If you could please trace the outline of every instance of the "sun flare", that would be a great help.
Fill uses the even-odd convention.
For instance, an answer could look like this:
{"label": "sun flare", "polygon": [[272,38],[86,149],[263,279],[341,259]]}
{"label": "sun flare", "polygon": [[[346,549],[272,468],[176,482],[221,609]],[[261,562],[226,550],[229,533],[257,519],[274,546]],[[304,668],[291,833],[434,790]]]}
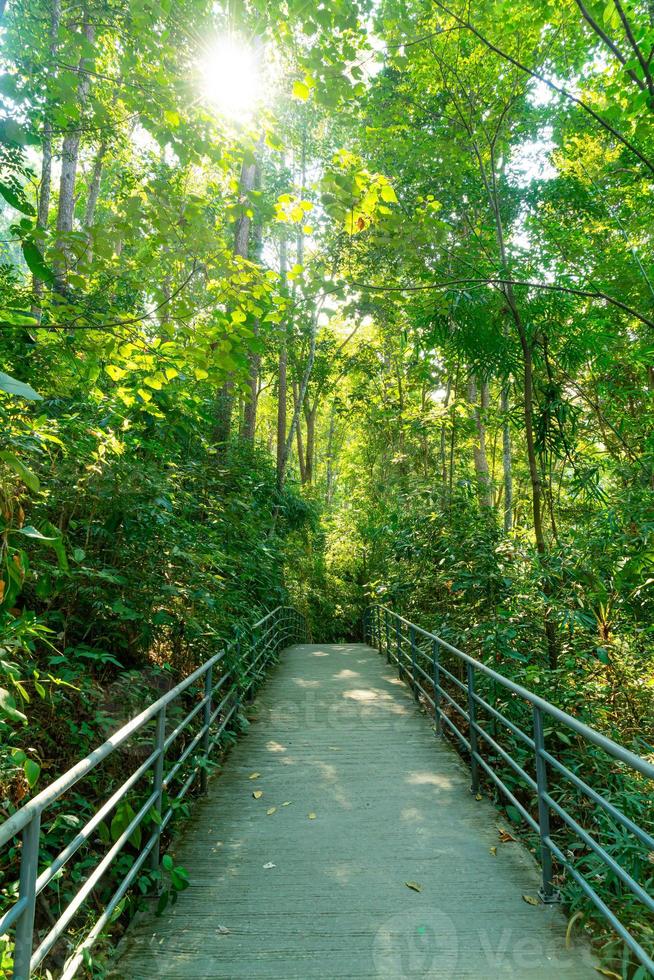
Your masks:
{"label": "sun flare", "polygon": [[261,83],[259,66],[255,51],[242,42],[232,38],[219,38],[207,49],[199,61],[199,70],[203,97],[220,115],[235,121],[246,121],[255,110],[261,94]]}

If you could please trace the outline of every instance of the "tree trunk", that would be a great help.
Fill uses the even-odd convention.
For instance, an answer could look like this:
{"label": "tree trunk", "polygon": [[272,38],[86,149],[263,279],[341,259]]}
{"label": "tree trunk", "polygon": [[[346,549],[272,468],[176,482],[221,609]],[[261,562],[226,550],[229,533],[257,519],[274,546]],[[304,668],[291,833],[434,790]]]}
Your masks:
{"label": "tree trunk", "polygon": [[[223,384],[216,397],[215,414],[214,441],[225,449],[231,436],[231,427],[234,392],[234,381],[231,375]],[[238,219],[235,231],[234,248],[233,253],[235,257],[248,258],[251,220],[247,214],[243,214]],[[249,195],[254,188],[257,170],[256,162],[251,162],[244,160],[242,165],[239,186],[239,200],[244,206],[247,202]],[[258,146],[262,145],[260,140]]]}
{"label": "tree trunk", "polygon": [[[278,486],[283,486],[286,465],[290,449],[286,444],[287,410],[288,326],[285,322],[280,342],[280,347],[278,363],[277,433],[276,473]],[[287,248],[285,232],[283,230],[280,245],[280,273],[282,281],[285,281],[287,269]]]}
{"label": "tree trunk", "polygon": [[504,498],[504,529],[507,534],[511,532],[513,521],[513,489],[510,430],[509,423],[509,385],[504,383],[501,393],[502,435],[502,454]]}
{"label": "tree trunk", "polygon": [[305,405],[305,415],[307,436],[306,441],[306,459],[304,468],[305,474],[305,483],[309,484],[313,484],[314,472],[315,440],[315,430],[318,406],[316,401],[308,409]]}
{"label": "tree trunk", "polygon": [[[306,482],[305,461],[305,452],[303,443],[302,430],[301,424],[298,423],[296,430],[296,438],[301,482],[304,486]],[[294,379],[292,387],[293,391],[294,407],[297,406],[299,399],[299,388],[297,383]]]}
{"label": "tree trunk", "polygon": [[[43,132],[41,179],[39,189],[37,216],[37,228],[45,232],[48,224],[51,194],[52,172],[52,125],[48,117],[49,107],[49,102],[46,102]],[[50,56],[53,60],[56,54],[61,10],[61,0],[52,0],[50,23]],[[43,283],[34,275],[33,285],[36,301],[33,306],[33,311],[39,320],[41,312],[38,303],[38,299],[42,291]]]}
{"label": "tree trunk", "polygon": [[94,161],[83,222],[88,241],[87,254],[87,262],[90,264],[93,258],[93,247],[92,228],[95,218],[95,213],[99,196],[104,160],[107,149],[107,144],[104,140],[99,147]]}
{"label": "tree trunk", "polygon": [[[473,453],[480,505],[485,510],[490,510],[492,506],[491,482],[486,449],[486,439],[485,424],[477,400],[477,385],[475,379],[471,377],[468,383],[468,402],[473,405],[474,416],[477,434],[477,439],[475,443]],[[489,401],[488,383],[482,383],[481,388],[481,410],[487,409]]]}
{"label": "tree trunk", "polygon": [[334,446],[335,424],[335,418],[334,405],[332,404],[330,416],[330,421],[327,446],[327,461],[326,484],[326,502],[329,507],[333,499],[334,477],[333,464]]}
{"label": "tree trunk", "polygon": [[[248,396],[245,403],[243,418],[242,438],[251,444],[254,443],[256,428],[259,392],[259,382],[261,367],[261,353],[255,349],[249,353],[248,386]],[[253,228],[253,260],[260,262],[263,240],[261,218],[259,218]],[[261,168],[257,159],[255,170],[255,190],[261,190]],[[258,319],[254,324],[255,344],[257,343],[260,327]]]}
{"label": "tree trunk", "polygon": [[[73,229],[75,201],[75,189],[81,134],[80,126],[78,122],[74,129],[66,133],[63,140],[57,221],[58,247],[61,254],[56,265],[60,279],[64,285],[67,271],[72,259],[67,247],[66,237]],[[77,102],[81,108],[86,102],[90,86],[90,75],[85,71],[88,59],[81,56],[79,64],[81,78],[77,93]],[[93,43],[95,34],[93,25],[88,22],[88,12],[84,14],[83,35],[89,43]]]}

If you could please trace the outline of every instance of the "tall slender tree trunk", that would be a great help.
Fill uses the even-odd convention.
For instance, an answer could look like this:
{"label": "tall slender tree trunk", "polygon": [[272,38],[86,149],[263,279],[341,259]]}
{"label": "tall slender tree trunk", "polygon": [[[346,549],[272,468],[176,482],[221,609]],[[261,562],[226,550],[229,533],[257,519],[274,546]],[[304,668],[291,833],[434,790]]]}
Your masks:
{"label": "tall slender tree trunk", "polygon": [[[47,99],[45,109],[45,117],[43,127],[41,178],[39,188],[37,216],[37,228],[44,232],[47,230],[50,206],[52,177],[52,124],[49,118],[50,105]],[[50,22],[50,59],[54,60],[57,49],[61,10],[61,0],[52,0]],[[32,280],[35,297],[33,308],[34,315],[40,320],[41,311],[39,305],[39,298],[42,292],[43,284],[35,275]],[[48,74],[53,69],[49,65]]]}
{"label": "tall slender tree trunk", "polygon": [[486,433],[485,424],[481,412],[489,407],[489,391],[487,382],[481,384],[481,411],[477,399],[477,386],[475,378],[471,376],[468,383],[468,402],[473,405],[473,409],[477,436],[473,451],[480,506],[485,510],[490,510],[492,506],[492,498],[490,474],[486,449]]}
{"label": "tall slender tree trunk", "polygon": [[[60,254],[56,265],[61,285],[65,286],[66,275],[73,258],[67,245],[66,237],[73,229],[75,202],[75,191],[81,134],[79,123],[73,129],[67,132],[63,139],[57,220],[58,249]],[[77,100],[80,107],[84,106],[87,100],[90,87],[90,77],[87,71],[88,59],[82,55],[79,64],[81,78],[77,93]],[[82,31],[86,40],[92,44],[95,36],[94,26],[89,22],[88,11],[85,11]]]}
{"label": "tall slender tree trunk", "polygon": [[93,246],[92,229],[94,222],[96,209],[99,197],[105,155],[107,151],[107,144],[104,140],[100,145],[96,154],[93,166],[83,222],[84,229],[86,233],[88,242],[87,251],[87,262],[91,263],[93,256]]}
{"label": "tall slender tree trunk", "polygon": [[326,502],[328,506],[331,505],[333,497],[334,477],[333,465],[334,453],[335,419],[335,415],[334,404],[332,403],[327,445],[326,493]]}
{"label": "tall slender tree trunk", "polygon": [[509,422],[509,412],[510,408],[508,383],[504,383],[502,388],[501,395],[502,435],[502,453],[504,500],[504,529],[507,534],[511,532],[513,524],[513,486],[510,431]]}
{"label": "tall slender tree trunk", "polygon": [[[243,160],[239,184],[239,199],[244,209],[244,213],[238,219],[235,232],[233,253],[235,257],[248,258],[250,237],[251,219],[245,211],[250,193],[254,188],[257,170],[256,160]],[[214,441],[225,450],[231,436],[231,428],[234,393],[234,378],[230,375],[218,391],[215,403]],[[262,145],[260,140],[258,146]]]}
{"label": "tall slender tree trunk", "polygon": [[[299,423],[296,428],[296,439],[301,482],[303,486],[306,482],[305,461],[305,451],[303,442],[302,427]],[[299,387],[297,381],[293,380],[292,386],[293,394],[294,407],[297,406],[299,399]]]}
{"label": "tall slender tree trunk", "polygon": [[305,405],[306,437],[306,447],[305,464],[304,468],[305,476],[304,482],[312,485],[314,477],[315,437],[316,423],[318,406],[316,400],[310,407]]}
{"label": "tall slender tree trunk", "polygon": [[[287,385],[288,351],[288,323],[285,322],[280,342],[280,347],[278,363],[277,433],[276,473],[278,486],[283,485],[287,460],[291,448],[286,446],[287,410],[287,400],[288,396]],[[282,237],[280,243],[280,274],[283,282],[285,281],[287,269],[287,246],[285,232],[282,232]]]}
{"label": "tall slender tree trunk", "polygon": [[[242,438],[253,445],[256,431],[259,391],[259,383],[261,368],[261,352],[255,348],[249,354],[247,394],[243,415]],[[263,231],[260,217],[253,228],[253,257],[255,261],[260,262],[263,242]],[[257,158],[255,170],[255,188],[258,192],[261,188],[261,166]],[[260,325],[258,320],[254,324],[255,344],[257,344],[260,330]]]}

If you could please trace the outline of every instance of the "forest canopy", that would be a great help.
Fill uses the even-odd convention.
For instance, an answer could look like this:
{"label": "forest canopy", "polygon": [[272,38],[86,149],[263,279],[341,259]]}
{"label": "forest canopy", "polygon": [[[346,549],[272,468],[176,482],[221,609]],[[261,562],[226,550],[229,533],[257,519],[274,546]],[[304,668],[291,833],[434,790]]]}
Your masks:
{"label": "forest canopy", "polygon": [[[298,605],[321,642],[356,637],[366,605],[381,601],[646,757],[654,753],[654,256],[654,5],[646,0],[342,0],[272,4],[259,0],[0,0],[0,811],[5,816],[96,744],[123,719],[125,697],[136,707],[156,697],[164,678],[185,676],[225,640],[282,601]],[[642,788],[625,781],[614,792],[643,815]],[[598,927],[608,958],[618,956],[615,937]],[[572,909],[585,901],[571,890]]]}

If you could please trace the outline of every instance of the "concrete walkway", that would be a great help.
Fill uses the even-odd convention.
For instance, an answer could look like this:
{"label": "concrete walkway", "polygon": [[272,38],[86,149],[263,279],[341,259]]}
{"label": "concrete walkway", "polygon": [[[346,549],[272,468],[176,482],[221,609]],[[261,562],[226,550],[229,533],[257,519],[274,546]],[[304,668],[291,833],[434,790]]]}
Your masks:
{"label": "concrete walkway", "polygon": [[469,792],[469,774],[453,750],[435,738],[430,722],[377,652],[360,645],[297,646],[285,652],[260,694],[250,729],[231,752],[221,775],[213,780],[208,798],[199,804],[174,857],[188,869],[191,886],[159,919],[144,917],[134,924],[122,946],[114,975],[129,980],[144,978],[272,980],[395,978],[562,980],[598,977],[586,947],[565,949],[565,920],[557,908],[529,905],[522,897],[537,894],[539,879],[532,857],[517,843],[500,843],[497,811],[488,801],[476,801]]}

